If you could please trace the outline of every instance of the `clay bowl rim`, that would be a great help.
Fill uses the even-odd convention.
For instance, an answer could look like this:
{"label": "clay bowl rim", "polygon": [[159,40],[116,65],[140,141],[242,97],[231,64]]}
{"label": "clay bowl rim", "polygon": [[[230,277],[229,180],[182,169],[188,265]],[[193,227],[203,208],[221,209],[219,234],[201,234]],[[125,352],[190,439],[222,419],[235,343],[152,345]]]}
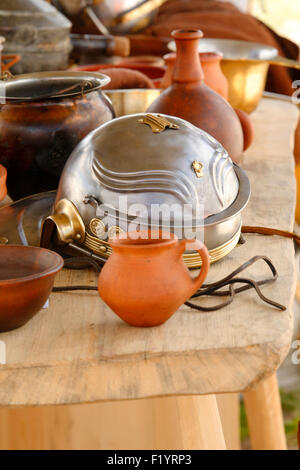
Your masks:
{"label": "clay bowl rim", "polygon": [[[133,248],[140,249],[158,247],[168,246],[177,243],[179,239],[175,234],[170,232],[159,230],[153,230],[153,232],[159,233],[159,237],[154,239],[149,237],[150,238],[146,238],[138,237],[137,239],[127,238],[124,236],[132,233],[147,234],[151,233],[151,228],[150,230],[132,231],[133,232],[122,233],[109,238],[109,244],[114,248]],[[164,234],[168,236],[168,238],[162,238]]]}
{"label": "clay bowl rim", "polygon": [[137,56],[129,56],[120,60],[119,64],[124,66],[127,64],[142,64],[151,66],[151,64],[153,64],[158,61],[160,62],[162,58],[158,55],[139,55]]}
{"label": "clay bowl rim", "polygon": [[38,272],[38,273],[16,278],[4,280],[0,280],[0,288],[8,284],[16,284],[48,277],[59,272],[64,266],[64,261],[62,257],[57,253],[51,250],[43,248],[30,246],[16,245],[0,245],[0,257],[1,255],[1,250],[16,249],[31,251],[42,252],[47,252],[51,254],[57,260],[55,265],[43,271]]}
{"label": "clay bowl rim", "polygon": [[[125,94],[123,93],[137,92],[141,93],[150,92],[155,92],[159,91],[161,93],[162,90],[158,88],[122,88],[118,89],[105,89],[104,88],[103,93],[112,93],[117,94],[115,93],[120,93]],[[141,114],[139,113],[134,113],[137,114]]]}
{"label": "clay bowl rim", "polygon": [[[126,65],[118,64],[100,64],[94,63],[96,64],[89,64],[76,66],[73,70],[78,71],[95,72],[95,73],[99,72],[105,74],[105,70],[110,68],[117,69],[126,69],[131,70],[140,71],[145,74],[149,78],[153,80],[162,78],[162,77],[165,72],[165,66],[161,66],[138,64],[134,64],[136,63]],[[146,74],[150,72],[156,72],[159,76],[155,78],[149,77],[151,76]],[[144,69],[144,71],[138,70],[140,69]]]}

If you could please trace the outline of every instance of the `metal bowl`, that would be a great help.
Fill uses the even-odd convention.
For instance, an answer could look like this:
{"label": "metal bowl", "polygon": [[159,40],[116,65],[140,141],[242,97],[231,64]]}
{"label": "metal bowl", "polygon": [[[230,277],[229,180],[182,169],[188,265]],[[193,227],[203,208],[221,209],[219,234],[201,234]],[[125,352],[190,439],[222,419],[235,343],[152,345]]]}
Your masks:
{"label": "metal bowl", "polygon": [[156,89],[121,89],[117,90],[105,90],[104,93],[111,101],[117,117],[125,116],[126,115],[144,113],[152,103],[160,94],[162,90]]}
{"label": "metal bowl", "polygon": [[[229,85],[229,102],[234,107],[249,113],[255,110],[262,96],[266,84],[267,76],[270,64],[279,65],[300,69],[300,63],[278,56],[278,49],[261,44],[238,40],[210,38],[205,38],[199,41],[199,52],[219,51],[224,55],[221,65]],[[169,46],[170,51],[176,51],[176,45],[174,41],[170,41]]]}

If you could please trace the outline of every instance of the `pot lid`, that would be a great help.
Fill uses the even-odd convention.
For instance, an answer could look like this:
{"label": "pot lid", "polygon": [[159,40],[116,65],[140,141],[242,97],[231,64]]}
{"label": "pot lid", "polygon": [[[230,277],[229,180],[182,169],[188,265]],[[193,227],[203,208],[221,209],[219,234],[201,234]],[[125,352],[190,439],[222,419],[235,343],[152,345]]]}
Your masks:
{"label": "pot lid", "polygon": [[0,208],[0,245],[6,243],[16,245],[20,245],[39,246],[40,242],[41,229],[43,221],[51,214],[52,207],[55,200],[56,194],[55,190],[50,192],[42,193],[25,198],[11,203]]}
{"label": "pot lid", "polygon": [[[54,7],[45,0],[0,0],[0,29],[7,32],[12,29],[16,29],[21,25],[27,25],[28,27],[35,26],[39,29],[64,28],[70,29],[72,25],[68,19]],[[20,36],[20,42],[22,39]]]}
{"label": "pot lid", "polygon": [[41,72],[37,73],[19,75],[13,78],[1,82],[0,93],[0,99],[1,103],[7,101],[11,102],[14,101],[19,102],[63,98],[86,94],[99,89],[110,82],[110,77],[100,73],[78,72]]}
{"label": "pot lid", "polygon": [[[239,183],[234,164],[221,144],[204,131],[179,118],[157,114],[140,114],[122,117],[105,124],[95,131],[90,138],[90,152],[92,152],[92,168],[94,175],[102,188],[101,200],[116,206],[118,195],[127,195],[129,203],[139,203],[146,206],[149,214],[152,205],[159,204],[176,205],[180,208],[185,207],[193,219],[202,219],[220,213],[233,204],[239,192]],[[69,177],[66,171],[65,178]]]}

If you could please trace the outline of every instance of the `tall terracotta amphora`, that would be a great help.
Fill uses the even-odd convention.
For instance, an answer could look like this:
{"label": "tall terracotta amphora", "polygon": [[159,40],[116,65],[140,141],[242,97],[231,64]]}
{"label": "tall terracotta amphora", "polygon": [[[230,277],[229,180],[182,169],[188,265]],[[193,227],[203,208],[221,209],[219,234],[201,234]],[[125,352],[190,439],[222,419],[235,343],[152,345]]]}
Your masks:
{"label": "tall terracotta amphora", "polygon": [[[173,234],[157,231],[140,231],[118,236],[108,240],[114,251],[106,263],[99,277],[98,287],[100,296],[104,301],[119,317],[132,326],[141,327],[152,327],[162,324],[172,316],[184,302],[188,300],[202,285],[207,275],[210,265],[208,250],[200,240],[185,240],[181,241]],[[184,264],[182,256],[187,247],[200,253],[202,261],[202,268],[197,278],[193,279],[190,275],[188,270]]]}
{"label": "tall terracotta amphora", "polygon": [[175,38],[177,51],[175,64],[172,81],[172,85],[163,92],[151,105],[148,110],[149,113],[162,113],[179,117],[188,121],[207,132],[218,140],[225,148],[234,162],[239,164],[244,146],[244,140],[242,127],[238,117],[232,107],[222,97],[207,86],[204,82],[204,75],[199,58],[198,47],[198,40],[203,37],[203,33],[199,30],[176,30],[171,34]]}

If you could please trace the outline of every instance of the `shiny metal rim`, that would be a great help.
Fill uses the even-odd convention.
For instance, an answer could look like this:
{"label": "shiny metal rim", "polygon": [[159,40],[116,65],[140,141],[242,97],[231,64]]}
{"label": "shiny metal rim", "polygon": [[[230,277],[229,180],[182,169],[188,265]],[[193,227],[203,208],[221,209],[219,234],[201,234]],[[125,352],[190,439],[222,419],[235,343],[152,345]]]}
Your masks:
{"label": "shiny metal rim", "polygon": [[[211,250],[209,250],[210,260],[211,264],[216,262],[223,258],[227,255],[235,248],[239,241],[241,233],[241,227],[233,238],[221,246]],[[185,253],[183,256],[185,264],[189,268],[199,268],[202,264],[201,258],[197,252],[193,253]]]}
{"label": "shiny metal rim", "polygon": [[[202,38],[199,42],[199,52],[206,52],[217,51],[223,53],[223,60],[259,60],[263,62],[266,61],[271,60],[278,56],[278,51],[276,48],[259,43],[249,43],[248,41],[231,39],[209,38]],[[173,52],[176,52],[176,45],[175,41],[170,41],[167,48]]]}
{"label": "shiny metal rim", "polygon": [[[107,258],[112,254],[112,249],[108,242],[99,239],[93,236],[86,232],[86,237],[84,243],[84,245],[95,253],[104,257]],[[239,240],[241,232],[241,227],[234,236],[229,241],[222,245],[209,251],[210,258],[210,262],[214,263],[221,259],[231,252],[235,247]],[[192,253],[184,253],[183,258],[185,263],[188,268],[199,268],[202,264],[200,256],[196,251]]]}
{"label": "shiny metal rim", "polygon": [[81,83],[88,83],[92,86],[85,86],[84,90],[68,91],[62,94],[56,95],[49,95],[49,99],[62,98],[77,96],[82,94],[87,94],[100,89],[110,83],[111,79],[104,74],[97,72],[92,72],[62,71],[58,71],[56,72],[42,72],[23,74],[18,75],[15,77],[7,79],[3,82],[5,86],[3,93],[5,93],[4,98],[10,101],[34,101],[41,99],[39,95],[31,96],[10,96],[7,91],[11,85],[12,86],[17,85],[21,87],[31,81],[43,81],[47,79],[53,80],[70,79],[74,78],[78,80],[78,86]]}

